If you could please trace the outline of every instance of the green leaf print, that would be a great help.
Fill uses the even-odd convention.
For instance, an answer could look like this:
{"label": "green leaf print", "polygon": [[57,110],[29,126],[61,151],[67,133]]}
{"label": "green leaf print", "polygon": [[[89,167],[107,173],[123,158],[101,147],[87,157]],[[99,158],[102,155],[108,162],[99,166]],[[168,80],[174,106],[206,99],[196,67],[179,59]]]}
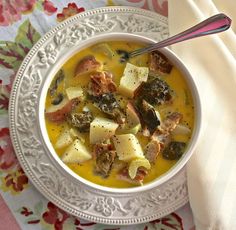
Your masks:
{"label": "green leaf print", "polygon": [[36,8],[41,11],[43,11],[43,0],[38,0],[36,3]]}
{"label": "green leaf print", "polygon": [[19,66],[24,58],[20,51],[19,53],[19,49],[18,45],[12,42],[7,42],[7,41],[5,42],[1,42],[0,51],[0,66],[11,69],[16,70],[17,70]]}
{"label": "green leaf print", "polygon": [[34,209],[34,211],[35,215],[40,216],[41,216],[43,209],[43,203],[44,202],[40,201],[39,202],[35,204]]}
{"label": "green leaf print", "polygon": [[39,40],[40,36],[40,35],[34,28],[31,24],[29,20],[27,20],[19,27],[17,37],[16,35],[15,41],[17,44],[22,46],[26,49],[30,50],[35,43]]}
{"label": "green leaf print", "polygon": [[[97,224],[96,225],[94,228],[94,230],[106,230],[104,229],[109,230],[119,230],[122,228],[115,226],[111,225]],[[138,226],[134,229],[138,230],[142,230],[138,228]]]}
{"label": "green leaf print", "polygon": [[7,114],[9,102],[9,92],[7,90],[6,86],[2,85],[1,84],[0,82],[0,115],[5,114]]}
{"label": "green leaf print", "polygon": [[27,20],[19,27],[17,35],[15,39],[15,42],[7,41],[0,41],[0,67],[12,69],[15,71],[17,71],[21,63],[26,55],[35,43],[39,40],[40,36],[40,35],[34,28],[31,24],[29,20]]}

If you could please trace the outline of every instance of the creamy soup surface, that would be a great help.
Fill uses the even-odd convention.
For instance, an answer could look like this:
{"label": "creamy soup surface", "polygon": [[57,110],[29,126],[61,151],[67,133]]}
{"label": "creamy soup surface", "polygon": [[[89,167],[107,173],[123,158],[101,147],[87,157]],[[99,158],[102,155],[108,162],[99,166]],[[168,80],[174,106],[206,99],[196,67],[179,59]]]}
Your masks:
{"label": "creamy soup surface", "polygon": [[184,153],[192,134],[194,119],[194,109],[192,97],[187,85],[179,70],[168,61],[164,55],[158,52],[139,56],[123,62],[120,60],[125,51],[130,51],[145,46],[140,43],[120,41],[110,41],[96,44],[77,53],[64,64],[55,76],[48,90],[45,106],[45,121],[49,138],[57,154],[70,169],[80,176],[99,185],[116,188],[126,188],[143,185],[154,180],[174,166]]}

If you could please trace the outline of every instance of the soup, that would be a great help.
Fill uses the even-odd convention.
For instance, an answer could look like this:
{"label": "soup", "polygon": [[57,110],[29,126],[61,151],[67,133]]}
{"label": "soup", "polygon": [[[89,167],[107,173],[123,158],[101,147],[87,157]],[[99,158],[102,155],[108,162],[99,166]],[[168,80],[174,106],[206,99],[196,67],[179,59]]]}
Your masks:
{"label": "soup", "polygon": [[111,41],[100,43],[84,49],[76,54],[65,63],[54,77],[48,90],[45,105],[45,121],[49,138],[57,154],[70,169],[80,176],[94,183],[104,186],[116,188],[126,188],[143,185],[152,181],[168,171],[181,158],[184,153],[192,134],[194,119],[194,109],[191,93],[180,71],[174,66],[169,61],[163,54],[157,51],[130,59],[128,62],[122,61],[120,54],[143,47],[143,44],[121,41]]}

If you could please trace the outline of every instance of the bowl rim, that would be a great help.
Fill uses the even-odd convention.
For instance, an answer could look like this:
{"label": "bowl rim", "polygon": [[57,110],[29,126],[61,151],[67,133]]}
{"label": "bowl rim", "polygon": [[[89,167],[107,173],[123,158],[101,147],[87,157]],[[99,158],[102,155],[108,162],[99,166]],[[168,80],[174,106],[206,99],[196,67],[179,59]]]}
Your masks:
{"label": "bowl rim", "polygon": [[115,188],[103,186],[90,181],[80,176],[74,172],[60,159],[55,150],[50,142],[46,129],[44,114],[46,95],[49,85],[59,68],[58,67],[63,65],[67,61],[80,51],[99,42],[112,41],[116,41],[129,40],[143,43],[152,44],[156,40],[148,38],[144,36],[140,35],[125,33],[110,33],[108,34],[98,35],[83,42],[75,49],[70,50],[52,70],[49,74],[49,76],[44,83],[40,95],[40,100],[38,109],[39,123],[41,134],[48,152],[53,159],[56,164],[56,167],[60,167],[66,174],[71,176],[75,179],[92,188],[103,191],[107,191],[113,193],[132,193],[143,192],[154,188],[164,183],[179,172],[186,164],[190,158],[197,144],[199,137],[201,128],[202,118],[202,114],[200,98],[196,85],[192,76],[185,65],[175,53],[167,48],[163,48],[159,50],[170,60],[173,65],[177,67],[182,74],[189,88],[192,95],[194,106],[194,128],[186,150],[183,156],[166,172],[160,176],[148,183],[141,186],[134,187],[128,188]]}

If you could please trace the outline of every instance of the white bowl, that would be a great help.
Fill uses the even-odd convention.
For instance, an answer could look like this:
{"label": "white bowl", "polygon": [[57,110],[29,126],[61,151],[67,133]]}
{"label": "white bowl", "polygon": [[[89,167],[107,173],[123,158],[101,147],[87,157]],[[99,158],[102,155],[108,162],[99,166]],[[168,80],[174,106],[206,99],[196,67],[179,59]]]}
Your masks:
{"label": "white bowl", "polygon": [[166,48],[159,50],[169,59],[171,63],[179,69],[186,81],[192,95],[194,104],[194,115],[195,119],[194,124],[194,128],[191,138],[184,154],[172,168],[168,171],[162,175],[151,182],[142,186],[124,189],[125,188],[111,188],[98,185],[87,180],[83,178],[76,174],[64,164],[58,156],[49,140],[46,129],[45,124],[44,117],[45,103],[47,91],[52,80],[58,70],[58,68],[76,53],[88,47],[100,42],[109,41],[127,41],[140,42],[144,44],[151,44],[156,42],[143,36],[124,33],[111,33],[93,37],[85,41],[78,46],[66,53],[63,58],[61,58],[46,80],[43,86],[43,89],[40,96],[40,108],[39,112],[40,116],[40,126],[42,134],[45,138],[46,145],[48,146],[49,151],[53,157],[64,170],[69,174],[74,177],[78,180],[96,189],[100,190],[104,190],[116,193],[122,193],[143,192],[158,186],[164,183],[172,177],[179,171],[183,168],[191,156],[193,152],[196,145],[200,130],[201,124],[201,106],[199,97],[197,89],[193,79],[191,75],[185,66],[177,56],[170,50]]}

